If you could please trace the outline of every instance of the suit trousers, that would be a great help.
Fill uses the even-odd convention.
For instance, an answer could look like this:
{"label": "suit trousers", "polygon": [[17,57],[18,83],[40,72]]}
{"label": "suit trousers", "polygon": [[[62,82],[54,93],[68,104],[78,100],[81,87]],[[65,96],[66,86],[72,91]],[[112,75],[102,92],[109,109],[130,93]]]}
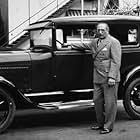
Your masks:
{"label": "suit trousers", "polygon": [[106,83],[104,84],[94,84],[94,94],[93,98],[95,105],[95,109],[96,115],[98,126],[103,127],[110,129],[113,129],[113,125],[116,117],[117,109],[117,97],[118,87],[119,83],[114,84],[116,85],[110,86]]}

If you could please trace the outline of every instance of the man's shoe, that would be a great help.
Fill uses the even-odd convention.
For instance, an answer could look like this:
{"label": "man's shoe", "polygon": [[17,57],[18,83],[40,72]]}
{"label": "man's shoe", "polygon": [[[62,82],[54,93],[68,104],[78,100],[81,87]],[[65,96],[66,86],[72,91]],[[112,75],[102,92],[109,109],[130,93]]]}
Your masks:
{"label": "man's shoe", "polygon": [[100,132],[100,134],[106,134],[111,132],[112,130],[113,129],[103,128]]}
{"label": "man's shoe", "polygon": [[97,126],[92,126],[91,129],[94,130],[99,130],[103,129],[103,127]]}

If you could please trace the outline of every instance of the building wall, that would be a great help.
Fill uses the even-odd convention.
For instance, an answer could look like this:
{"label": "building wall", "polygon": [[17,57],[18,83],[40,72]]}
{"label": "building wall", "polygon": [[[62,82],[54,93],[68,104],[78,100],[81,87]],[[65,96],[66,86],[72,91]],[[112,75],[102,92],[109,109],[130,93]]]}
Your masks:
{"label": "building wall", "polygon": [[[84,9],[86,10],[90,10],[97,9],[97,2],[98,4],[97,0],[84,0]],[[81,0],[76,0],[72,3],[74,3],[72,8],[70,8],[76,10],[74,9],[79,10],[81,9]]]}
{"label": "building wall", "polygon": [[8,3],[8,14],[9,30],[10,34],[9,35],[9,39],[13,38],[20,33],[19,31],[24,29],[26,25],[27,27],[29,23],[28,19],[29,17],[29,12],[28,8],[29,10],[28,4],[28,0],[9,0]]}
{"label": "building wall", "polygon": [[9,31],[10,32],[9,37],[10,43],[17,39],[18,38],[26,32],[22,32],[28,25],[34,22],[42,20],[46,18],[69,1],[70,0],[8,0],[8,13]]}
{"label": "building wall", "polygon": [[8,3],[8,0],[0,0],[0,46],[4,43],[8,41],[8,5],[7,7]]}

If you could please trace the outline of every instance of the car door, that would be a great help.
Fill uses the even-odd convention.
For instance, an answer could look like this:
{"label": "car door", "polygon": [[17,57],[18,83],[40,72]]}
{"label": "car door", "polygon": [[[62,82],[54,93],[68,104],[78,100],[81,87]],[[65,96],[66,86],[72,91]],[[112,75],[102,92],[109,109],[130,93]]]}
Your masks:
{"label": "car door", "polygon": [[[76,90],[93,89],[93,64],[92,55],[90,51],[88,50],[81,51],[75,50],[70,50],[66,48],[62,48],[62,42],[68,42],[70,43],[76,41],[81,42],[79,36],[78,37],[73,36],[73,34],[75,31],[76,33],[80,30],[76,28],[76,32],[73,28],[70,29],[70,28],[63,27],[63,29],[57,29],[56,32],[56,46],[57,50],[54,52],[55,70],[55,81],[56,89],[59,90]],[[84,31],[90,31],[86,29],[85,29]],[[86,41],[88,40],[86,39],[85,39]]]}
{"label": "car door", "polygon": [[55,85],[57,90],[76,90],[85,89],[89,89],[94,88],[91,86],[93,86],[92,82],[93,76],[93,67],[92,56],[90,52],[82,52],[74,50],[69,50],[67,51],[57,51],[53,54],[55,54],[54,58],[55,60],[55,83],[56,81]]}
{"label": "car door", "polygon": [[42,92],[47,92],[51,90],[52,88],[51,81],[52,75],[51,71],[52,73],[51,67],[52,69],[52,29],[50,28],[51,29],[47,28],[49,29],[35,29],[31,31],[30,32],[31,40],[32,44],[31,45],[30,54],[32,65],[32,91],[33,93]]}
{"label": "car door", "polygon": [[31,55],[32,69],[32,92],[45,92],[50,90],[51,88],[51,68],[52,60],[52,56],[51,52],[31,52],[30,55]]}

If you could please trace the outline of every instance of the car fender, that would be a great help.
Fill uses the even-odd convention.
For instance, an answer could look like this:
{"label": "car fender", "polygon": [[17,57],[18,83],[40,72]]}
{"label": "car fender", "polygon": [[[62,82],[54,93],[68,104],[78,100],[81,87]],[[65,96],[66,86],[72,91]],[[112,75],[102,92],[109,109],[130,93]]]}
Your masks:
{"label": "car fender", "polygon": [[140,72],[140,66],[136,66],[138,67],[134,67],[133,70],[132,68],[130,72],[129,70],[129,72],[126,76],[125,81],[123,83],[124,86],[136,73]]}
{"label": "car fender", "polygon": [[15,85],[11,82],[5,79],[4,77],[0,76],[0,83],[4,83],[5,84],[13,87],[14,89],[15,87]]}
{"label": "car fender", "polygon": [[32,102],[29,98],[25,97],[23,93],[17,89],[15,85],[13,83],[6,79],[2,76],[0,76],[0,86],[4,89],[6,89],[11,96],[12,96],[16,103],[17,106],[19,102],[22,102],[24,104],[25,102],[25,104],[29,103],[31,105],[36,106],[35,103]]}

